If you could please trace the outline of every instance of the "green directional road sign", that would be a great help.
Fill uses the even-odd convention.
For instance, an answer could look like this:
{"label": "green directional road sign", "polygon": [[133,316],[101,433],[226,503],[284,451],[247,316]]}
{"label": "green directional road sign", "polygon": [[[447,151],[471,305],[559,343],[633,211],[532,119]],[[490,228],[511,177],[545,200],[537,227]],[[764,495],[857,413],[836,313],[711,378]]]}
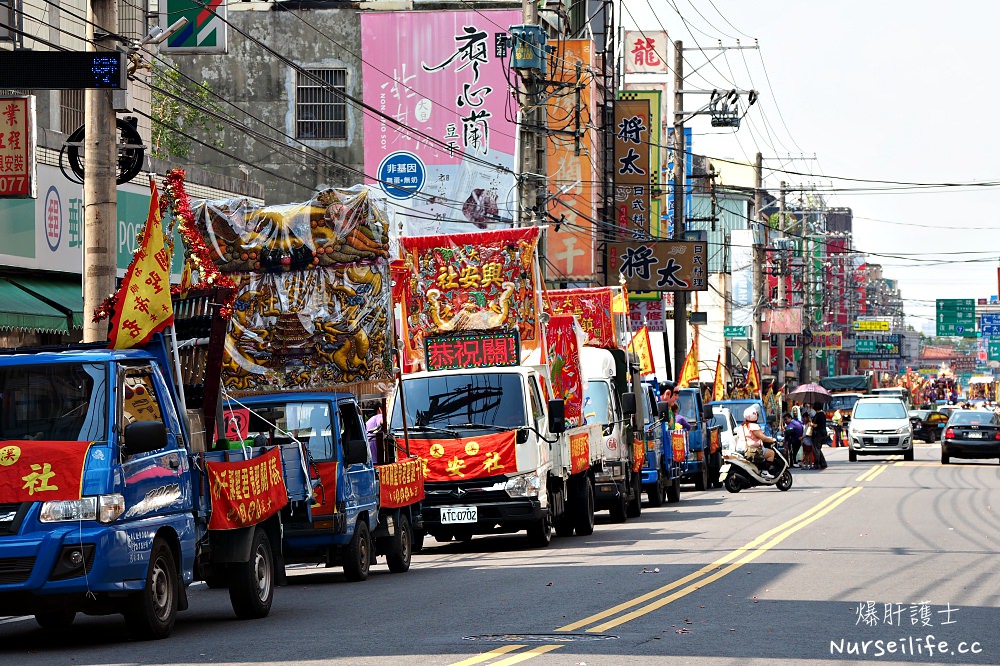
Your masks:
{"label": "green directional road sign", "polygon": [[749,326],[724,326],[724,338],[745,338],[749,337]]}
{"label": "green directional road sign", "polygon": [[855,339],[855,351],[858,353],[875,353],[877,350],[877,342],[873,339]]}
{"label": "green directional road sign", "polygon": [[975,299],[936,299],[936,335],[941,336],[956,336],[972,338],[976,337],[976,316],[975,312],[976,304]]}
{"label": "green directional road sign", "polygon": [[988,360],[993,361],[1000,361],[1000,340],[989,339],[987,347],[987,356]]}

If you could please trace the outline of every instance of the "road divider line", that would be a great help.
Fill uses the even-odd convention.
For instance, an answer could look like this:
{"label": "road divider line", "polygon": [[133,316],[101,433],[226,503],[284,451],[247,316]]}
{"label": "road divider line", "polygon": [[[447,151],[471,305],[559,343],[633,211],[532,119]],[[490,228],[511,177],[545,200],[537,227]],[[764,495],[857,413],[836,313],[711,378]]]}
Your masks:
{"label": "road divider line", "polygon": [[513,644],[511,645],[505,645],[485,653],[482,653],[473,657],[452,664],[449,666],[470,666],[488,661],[508,653],[527,647],[526,645],[521,645]]}
{"label": "road divider line", "polygon": [[879,464],[874,466],[865,472],[855,479],[856,482],[862,482],[866,480],[871,475],[883,465]]}
{"label": "road divider line", "polygon": [[[873,480],[887,469],[889,465],[888,464],[880,466],[877,471],[869,476],[866,481],[870,482]],[[900,464],[899,462],[895,464]]]}
{"label": "road divider line", "polygon": [[617,614],[628,609],[660,596],[714,571],[746,552],[751,550],[780,532],[807,518],[851,491],[853,487],[845,487],[803,513],[762,534],[743,546],[735,550],[694,572],[668,584],[606,610],[583,619],[556,629],[556,631],[572,631]]}
{"label": "road divider line", "polygon": [[563,647],[563,644],[548,644],[537,646],[525,652],[515,655],[494,663],[490,666],[509,666],[539,656],[543,654],[557,649]]}
{"label": "road divider line", "polygon": [[835,500],[827,503],[820,509],[776,536],[767,543],[746,554],[738,561],[674,593],[624,615],[587,629],[588,633],[597,633],[613,628],[654,611],[707,585],[750,562],[780,543],[789,536],[827,514],[849,498],[861,491],[862,487],[848,487],[846,493],[838,493]]}

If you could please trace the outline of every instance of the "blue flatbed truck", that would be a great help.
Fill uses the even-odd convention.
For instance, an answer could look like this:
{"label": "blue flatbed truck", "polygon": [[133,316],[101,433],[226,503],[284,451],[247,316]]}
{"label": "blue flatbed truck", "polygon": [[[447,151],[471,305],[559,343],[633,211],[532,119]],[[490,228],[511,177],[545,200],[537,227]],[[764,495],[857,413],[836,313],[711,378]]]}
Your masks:
{"label": "blue flatbed truck", "polygon": [[[682,480],[693,483],[698,491],[714,487],[721,487],[721,483],[717,481],[722,462],[722,452],[717,446],[713,452],[712,433],[719,428],[711,425],[712,417],[711,407],[703,403],[700,390],[696,388],[685,388],[677,390],[679,413],[690,423],[690,428],[687,432],[687,449],[684,461],[681,465],[682,471]],[[664,411],[660,418],[667,418]]]}
{"label": "blue flatbed truck", "polygon": [[674,459],[670,436],[666,420],[660,418],[657,413],[657,400],[651,384],[643,383],[637,408],[644,414],[644,427],[645,459],[642,470],[642,486],[651,507],[659,507],[665,503],[677,503],[681,500],[680,487],[683,470],[682,463]]}

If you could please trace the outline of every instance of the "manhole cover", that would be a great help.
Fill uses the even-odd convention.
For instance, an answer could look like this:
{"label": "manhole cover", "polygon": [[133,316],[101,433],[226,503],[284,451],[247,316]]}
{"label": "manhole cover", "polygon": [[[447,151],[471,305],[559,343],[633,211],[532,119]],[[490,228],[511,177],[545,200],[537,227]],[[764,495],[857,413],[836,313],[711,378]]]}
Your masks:
{"label": "manhole cover", "polygon": [[490,642],[529,643],[564,643],[584,641],[591,641],[614,640],[620,638],[615,635],[583,633],[546,633],[544,634],[487,634],[462,637],[464,640]]}

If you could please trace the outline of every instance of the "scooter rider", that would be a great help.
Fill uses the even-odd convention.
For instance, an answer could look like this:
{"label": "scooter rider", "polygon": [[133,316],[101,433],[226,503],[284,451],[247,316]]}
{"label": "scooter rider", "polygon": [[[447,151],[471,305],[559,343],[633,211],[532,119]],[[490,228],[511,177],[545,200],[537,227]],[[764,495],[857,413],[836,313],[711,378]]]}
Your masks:
{"label": "scooter rider", "polygon": [[[761,470],[761,476],[767,479],[773,478],[772,471],[775,454],[773,450],[762,445],[766,443],[770,444],[776,442],[775,438],[766,435],[759,424],[759,412],[756,405],[751,405],[744,410],[744,422],[740,427],[745,444],[745,451],[744,456]],[[761,469],[759,462],[762,458],[767,464],[767,469]]]}

